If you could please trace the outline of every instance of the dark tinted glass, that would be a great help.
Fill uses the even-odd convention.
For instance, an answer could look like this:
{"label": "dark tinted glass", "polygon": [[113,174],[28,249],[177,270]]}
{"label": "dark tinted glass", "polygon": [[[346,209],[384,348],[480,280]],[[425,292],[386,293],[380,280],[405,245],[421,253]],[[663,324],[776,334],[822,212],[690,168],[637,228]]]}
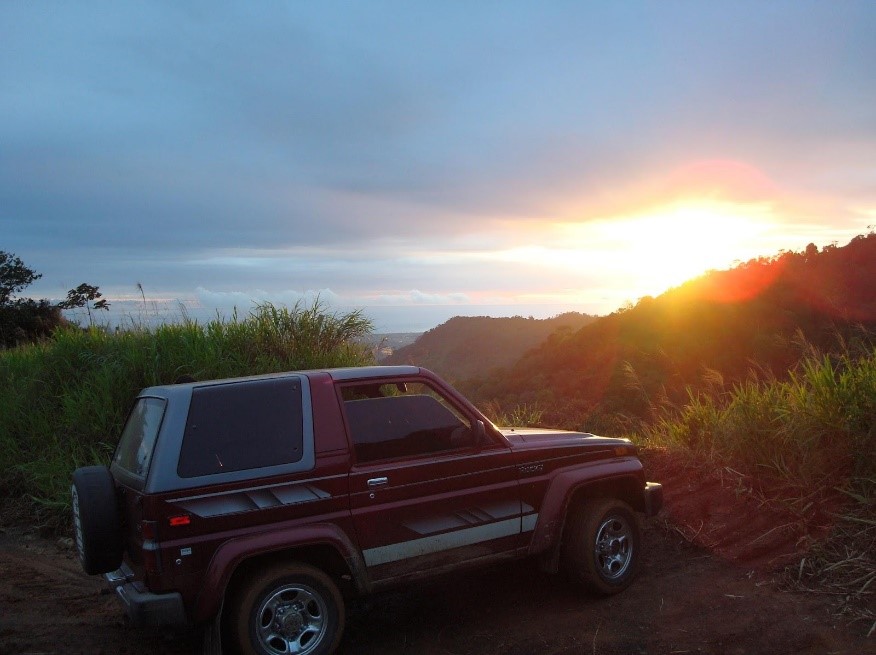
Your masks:
{"label": "dark tinted glass", "polygon": [[194,389],[179,460],[178,473],[181,477],[193,477],[298,462],[303,456],[303,428],[301,390],[299,380],[281,379],[231,383]]}
{"label": "dark tinted glass", "polygon": [[369,397],[347,400],[344,404],[358,462],[426,455],[473,445],[472,432],[456,415],[434,397],[427,395],[402,395],[383,397]]}

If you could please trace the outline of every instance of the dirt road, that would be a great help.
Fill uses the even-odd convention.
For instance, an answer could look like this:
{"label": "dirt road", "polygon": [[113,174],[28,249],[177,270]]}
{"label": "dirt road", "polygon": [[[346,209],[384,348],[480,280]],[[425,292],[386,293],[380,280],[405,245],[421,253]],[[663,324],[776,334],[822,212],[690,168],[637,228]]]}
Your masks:
{"label": "dirt road", "polygon": [[[491,655],[564,654],[707,653],[711,654],[784,653],[876,653],[876,643],[834,618],[829,598],[781,592],[772,576],[758,574],[687,544],[677,532],[652,522],[645,531],[646,558],[640,579],[625,593],[608,599],[591,599],[560,580],[543,575],[529,562],[448,578],[407,591],[381,595],[350,611],[341,652],[355,654]],[[125,627],[118,605],[99,580],[82,574],[68,542],[37,539],[11,530],[0,533],[0,654],[181,654],[199,652],[201,636],[195,633],[171,634]]]}
{"label": "dirt road", "polygon": [[[806,511],[789,514],[786,504],[764,502],[761,484],[729,468],[692,467],[654,453],[648,463],[654,478],[663,481],[667,500],[661,516],[645,524],[643,570],[631,588],[616,597],[595,599],[559,579],[540,573],[532,561],[444,578],[409,590],[379,595],[349,610],[341,652],[360,655],[514,655],[747,654],[876,655],[876,636],[864,637],[872,626],[837,617],[837,596],[782,592],[778,568],[805,555],[798,550],[810,537],[829,533],[837,508],[823,502]],[[123,622],[119,604],[100,579],[83,575],[69,539],[51,541],[30,536],[18,529],[0,529],[0,655],[74,654],[177,655],[200,652],[201,635],[195,632],[176,634],[128,628]]]}

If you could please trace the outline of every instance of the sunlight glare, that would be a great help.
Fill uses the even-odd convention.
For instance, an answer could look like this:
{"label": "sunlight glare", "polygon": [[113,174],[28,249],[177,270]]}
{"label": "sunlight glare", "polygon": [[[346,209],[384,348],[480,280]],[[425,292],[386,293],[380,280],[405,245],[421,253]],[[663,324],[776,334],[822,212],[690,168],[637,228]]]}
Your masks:
{"label": "sunlight glare", "polygon": [[567,235],[578,243],[581,250],[591,252],[597,249],[614,255],[633,289],[637,289],[640,295],[655,295],[709,270],[726,268],[757,255],[759,251],[758,237],[769,231],[774,222],[769,205],[744,205],[733,203],[699,202],[675,205],[638,215],[608,219],[569,226],[574,234]]}

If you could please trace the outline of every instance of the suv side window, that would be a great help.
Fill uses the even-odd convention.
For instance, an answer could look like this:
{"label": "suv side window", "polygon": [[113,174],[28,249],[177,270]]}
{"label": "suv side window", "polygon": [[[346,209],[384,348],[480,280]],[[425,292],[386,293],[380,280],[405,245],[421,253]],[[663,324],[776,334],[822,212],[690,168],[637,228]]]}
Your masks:
{"label": "suv side window", "polygon": [[148,472],[155,443],[165,411],[166,401],[160,398],[144,397],[137,400],[129,415],[114,457],[114,462],[130,473],[139,478],[145,478]]}
{"label": "suv side window", "polygon": [[258,468],[301,461],[303,453],[303,427],[301,386],[299,380],[281,379],[267,379],[194,388],[182,443],[177,471],[180,477],[185,478]]}
{"label": "suv side window", "polygon": [[425,383],[373,384],[350,385],[342,388],[345,410],[357,461],[361,463],[379,460],[421,456],[472,447],[475,443],[475,434],[469,420],[444,397]]}

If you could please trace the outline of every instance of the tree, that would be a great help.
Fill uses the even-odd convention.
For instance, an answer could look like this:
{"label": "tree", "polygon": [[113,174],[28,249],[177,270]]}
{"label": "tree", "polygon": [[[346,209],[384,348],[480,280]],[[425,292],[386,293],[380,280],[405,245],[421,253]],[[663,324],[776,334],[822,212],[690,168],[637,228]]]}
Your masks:
{"label": "tree", "polygon": [[56,327],[65,323],[59,307],[46,300],[37,301],[29,298],[17,298],[13,296],[43,276],[28,267],[13,253],[0,251],[0,348],[10,348],[23,343],[32,342],[49,336]]}
{"label": "tree", "polygon": [[[109,304],[106,299],[102,299],[102,295],[99,291],[99,287],[83,283],[67,292],[67,300],[60,302],[58,306],[63,309],[71,309],[85,307],[88,313],[89,320],[89,324],[93,324],[92,308],[96,310],[109,310]],[[90,305],[91,301],[94,305]]]}
{"label": "tree", "polygon": [[14,298],[16,294],[43,276],[24,264],[22,260],[13,253],[0,250],[0,348],[11,348],[21,344],[33,342],[49,337],[57,327],[68,324],[60,310],[85,307],[89,318],[89,324],[93,324],[92,310],[109,310],[109,302],[103,298],[97,286],[83,283],[68,292],[66,300],[55,304],[46,299],[36,300],[29,298]]}
{"label": "tree", "polygon": [[9,305],[12,301],[12,296],[43,276],[24,265],[23,261],[12,253],[0,251],[0,306]]}

